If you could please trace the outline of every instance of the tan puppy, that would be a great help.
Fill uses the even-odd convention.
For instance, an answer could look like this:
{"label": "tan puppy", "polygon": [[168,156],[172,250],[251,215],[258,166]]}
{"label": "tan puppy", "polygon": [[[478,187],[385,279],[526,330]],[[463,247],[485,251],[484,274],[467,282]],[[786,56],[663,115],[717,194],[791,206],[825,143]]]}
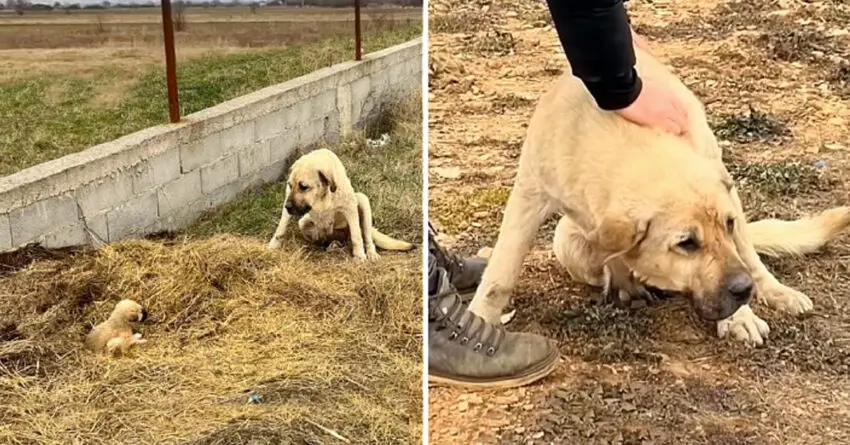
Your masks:
{"label": "tan puppy", "polygon": [[302,156],[292,165],[287,183],[285,203],[279,224],[267,247],[275,249],[281,247],[281,240],[287,229],[291,215],[300,216],[299,227],[302,234],[308,241],[319,244],[350,239],[353,256],[359,260],[376,260],[380,258],[376,250],[376,246],[386,250],[408,251],[414,248],[412,244],[391,238],[373,227],[371,204],[365,194],[355,192],[340,159],[331,150],[319,149]]}
{"label": "tan puppy", "polygon": [[131,322],[144,322],[147,318],[147,311],[140,305],[134,301],[126,299],[119,302],[107,320],[95,326],[85,339],[85,347],[92,351],[112,356],[125,355],[133,345],[146,343],[148,341],[142,338],[142,333],[133,333]]}
{"label": "tan puppy", "polygon": [[496,323],[514,288],[525,257],[541,224],[555,212],[563,214],[553,244],[556,256],[574,279],[604,288],[609,297],[620,300],[648,296],[648,286],[688,296],[701,317],[717,321],[718,334],[761,345],[770,327],[753,313],[748,303],[754,294],[772,306],[796,315],[813,309],[811,300],[805,295],[780,283],[766,268],[757,254],[804,254],[816,250],[850,224],[850,207],[835,208],[812,218],[795,221],[768,220],[747,224],[735,186],[721,159],[721,150],[707,122],[703,105],[661,62],[637,48],[637,69],[642,77],[667,84],[682,100],[689,114],[688,135],[683,138],[634,124],[613,113],[600,111],[581,82],[570,75],[562,76],[541,99],[530,122],[515,183],[506,206],[500,232],[482,282],[470,306],[475,313]]}

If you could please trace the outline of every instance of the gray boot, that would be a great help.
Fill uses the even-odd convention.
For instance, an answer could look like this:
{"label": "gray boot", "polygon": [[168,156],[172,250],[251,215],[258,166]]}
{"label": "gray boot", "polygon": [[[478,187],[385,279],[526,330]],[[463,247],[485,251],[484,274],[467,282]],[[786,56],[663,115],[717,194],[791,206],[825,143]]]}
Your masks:
{"label": "gray boot", "polygon": [[485,268],[488,261],[484,258],[475,257],[461,258],[439,246],[435,239],[436,231],[429,221],[429,253],[436,258],[436,266],[444,269],[447,271],[451,284],[457,289],[458,293],[464,296],[472,296],[480,283]]}
{"label": "gray boot", "polygon": [[435,267],[432,255],[429,262],[429,321],[428,330],[429,342],[428,351],[429,385],[447,385],[477,388],[509,388],[530,384],[550,374],[558,364],[559,352],[555,344],[543,337],[534,334],[506,332],[503,327],[490,324],[467,310],[450,281],[446,270]]}

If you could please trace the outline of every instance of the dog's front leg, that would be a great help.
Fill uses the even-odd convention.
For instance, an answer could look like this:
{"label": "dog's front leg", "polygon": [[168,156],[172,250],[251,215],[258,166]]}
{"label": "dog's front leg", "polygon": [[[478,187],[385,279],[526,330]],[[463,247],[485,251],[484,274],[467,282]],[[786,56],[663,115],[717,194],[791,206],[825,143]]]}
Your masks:
{"label": "dog's front leg", "polygon": [[369,199],[364,193],[357,193],[355,194],[358,205],[358,212],[360,219],[365,245],[366,255],[369,260],[378,260],[380,257],[376,249],[372,234],[373,222],[371,206]]}
{"label": "dog's front leg", "polygon": [[[284,205],[279,223],[272,238],[268,244],[268,248],[273,249],[281,248],[280,247],[282,243],[282,239],[288,227],[291,216],[286,209],[285,205]],[[284,202],[289,199],[290,190],[289,186],[287,186]]]}
{"label": "dog's front leg", "polygon": [[499,323],[501,314],[507,305],[521,271],[524,259],[530,249],[535,236],[540,226],[552,213],[548,196],[532,187],[526,187],[520,175],[508,199],[497,240],[475,295],[470,305],[470,310],[491,323]]}
{"label": "dog's front leg", "polygon": [[361,228],[359,212],[356,203],[352,203],[352,205],[346,207],[344,211],[344,217],[348,225],[349,229],[350,240],[352,245],[352,253],[356,260],[366,260],[367,258],[364,248],[363,235]]}
{"label": "dog's front leg", "polygon": [[746,218],[737,190],[733,187],[731,191],[731,195],[738,212],[737,222],[733,231],[733,238],[738,252],[751,274],[757,289],[757,296],[768,303],[772,307],[796,315],[810,311],[814,307],[811,299],[804,294],[780,283],[766,268],[749,239]]}
{"label": "dog's front leg", "polygon": [[717,332],[719,337],[723,338],[730,334],[734,339],[754,345],[762,345],[767,338],[770,331],[768,324],[763,320],[756,316],[749,305],[747,304],[742,306],[730,317],[717,322]]}

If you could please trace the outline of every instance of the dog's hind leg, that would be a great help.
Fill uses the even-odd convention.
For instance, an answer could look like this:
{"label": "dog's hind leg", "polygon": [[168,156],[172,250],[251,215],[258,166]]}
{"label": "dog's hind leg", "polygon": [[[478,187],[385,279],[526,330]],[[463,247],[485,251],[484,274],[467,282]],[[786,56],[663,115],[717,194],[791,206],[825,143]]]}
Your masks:
{"label": "dog's hind leg", "polygon": [[375,243],[373,239],[373,222],[371,205],[367,196],[362,193],[355,193],[358,205],[359,220],[361,224],[361,230],[363,234],[365,245],[366,255],[369,260],[377,260],[381,258],[377,252]]}
{"label": "dog's hind leg", "polygon": [[360,222],[360,217],[357,204],[353,203],[342,211],[348,225],[350,240],[352,244],[352,253],[356,260],[366,260],[367,258],[364,247],[364,240]]}
{"label": "dog's hind leg", "polygon": [[[282,241],[281,241],[286,231],[291,217],[284,205],[281,215],[279,223],[277,227],[273,236],[268,244],[268,248],[273,249],[280,248]],[[287,184],[286,191],[286,197],[284,201],[288,198],[291,191],[289,186]]]}
{"label": "dog's hind leg", "polygon": [[542,224],[553,212],[549,196],[532,185],[533,181],[525,180],[520,166],[520,173],[508,199],[497,240],[480,284],[470,305],[470,310],[491,323],[499,323],[502,312],[508,303],[520,273],[524,259],[530,249],[537,231]]}
{"label": "dog's hind leg", "polygon": [[553,241],[553,249],[555,256],[573,280],[597,287],[602,287],[604,275],[603,268],[604,255],[592,247],[586,236],[576,224],[567,216],[562,216],[556,228]]}

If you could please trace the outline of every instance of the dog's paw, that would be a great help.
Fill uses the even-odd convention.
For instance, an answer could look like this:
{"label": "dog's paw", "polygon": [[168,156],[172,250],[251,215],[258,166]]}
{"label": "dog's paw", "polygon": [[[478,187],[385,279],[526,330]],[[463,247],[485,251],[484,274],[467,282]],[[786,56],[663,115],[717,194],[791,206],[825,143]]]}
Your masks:
{"label": "dog's paw", "polygon": [[603,269],[603,280],[602,303],[612,303],[621,307],[630,307],[634,301],[644,301],[648,304],[654,303],[658,299],[648,289],[637,281],[627,269],[613,265],[606,265]]}
{"label": "dog's paw", "polygon": [[367,259],[367,257],[365,253],[361,251],[356,251],[353,255],[354,259],[357,261],[366,261]]}
{"label": "dog's paw", "polygon": [[273,239],[268,243],[267,248],[270,249],[279,249],[281,246],[282,245],[280,241],[276,239]]}
{"label": "dog's paw", "polygon": [[381,259],[380,255],[375,251],[368,251],[366,255],[367,255],[368,260],[372,261],[376,261]]}
{"label": "dog's paw", "polygon": [[759,296],[769,305],[773,308],[793,315],[799,315],[813,310],[813,302],[808,296],[796,290],[776,282],[762,288],[758,289]]}
{"label": "dog's paw", "polygon": [[758,346],[762,345],[769,335],[770,329],[766,322],[754,314],[749,305],[741,306],[732,316],[717,322],[717,333],[720,338],[724,338],[729,335],[736,340]]}

